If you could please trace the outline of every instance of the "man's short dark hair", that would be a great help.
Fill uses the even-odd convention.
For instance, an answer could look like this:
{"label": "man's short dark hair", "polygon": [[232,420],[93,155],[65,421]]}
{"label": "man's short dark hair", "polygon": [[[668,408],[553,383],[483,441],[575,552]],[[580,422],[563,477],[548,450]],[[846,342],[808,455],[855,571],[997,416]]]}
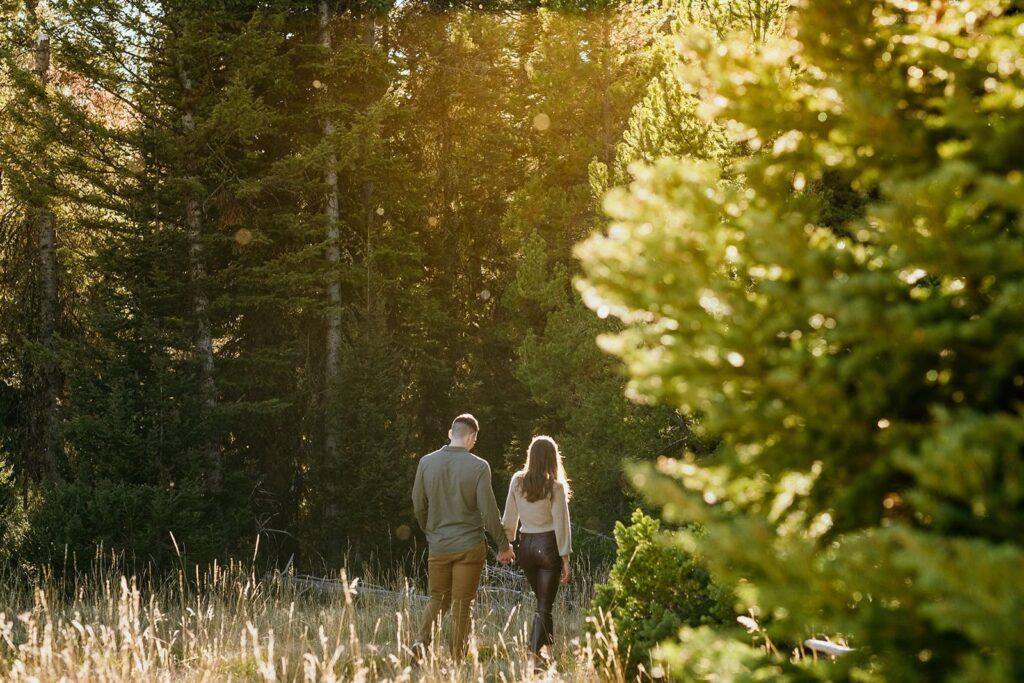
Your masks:
{"label": "man's short dark hair", "polygon": [[467,436],[470,434],[475,434],[479,432],[479,424],[476,418],[472,415],[468,413],[464,413],[455,418],[451,428],[453,436],[459,438]]}

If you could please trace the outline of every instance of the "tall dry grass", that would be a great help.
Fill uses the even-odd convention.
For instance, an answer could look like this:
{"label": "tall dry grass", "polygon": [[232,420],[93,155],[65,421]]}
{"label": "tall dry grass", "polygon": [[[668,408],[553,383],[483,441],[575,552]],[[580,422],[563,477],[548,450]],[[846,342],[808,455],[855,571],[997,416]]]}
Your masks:
{"label": "tall dry grass", "polygon": [[536,675],[529,666],[525,644],[535,605],[522,577],[501,567],[489,567],[475,606],[475,628],[465,661],[451,661],[439,636],[421,666],[410,667],[409,647],[425,601],[421,586],[401,573],[353,578],[344,573],[328,581],[279,574],[257,575],[252,566],[240,562],[176,571],[161,577],[150,572],[133,575],[114,556],[98,557],[87,570],[56,574],[47,571],[34,578],[11,569],[0,573],[0,681],[517,681],[532,680],[623,681],[614,635],[584,633],[585,615],[596,576],[585,568],[561,594],[555,606],[556,636],[554,666]]}

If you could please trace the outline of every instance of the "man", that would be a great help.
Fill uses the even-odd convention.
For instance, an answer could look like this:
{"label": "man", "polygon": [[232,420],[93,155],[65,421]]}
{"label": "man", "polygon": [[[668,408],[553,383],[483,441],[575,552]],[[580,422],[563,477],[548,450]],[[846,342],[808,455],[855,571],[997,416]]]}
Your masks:
{"label": "man", "polygon": [[514,553],[505,535],[491,484],[491,471],[488,463],[470,452],[475,444],[479,429],[478,421],[470,413],[456,417],[448,433],[449,445],[422,457],[418,464],[412,494],[415,515],[428,540],[428,585],[430,600],[420,628],[419,639],[411,645],[415,660],[422,658],[430,644],[434,625],[450,608],[454,614],[449,642],[451,654],[457,661],[465,655],[470,626],[471,611],[486,558],[485,530],[499,546],[498,561],[504,564],[514,560]]}

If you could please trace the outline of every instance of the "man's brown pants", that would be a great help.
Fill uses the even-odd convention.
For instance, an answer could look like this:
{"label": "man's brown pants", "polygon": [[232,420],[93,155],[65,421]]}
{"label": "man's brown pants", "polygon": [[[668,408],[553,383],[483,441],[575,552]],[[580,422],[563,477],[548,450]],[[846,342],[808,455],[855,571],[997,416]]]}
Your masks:
{"label": "man's brown pants", "polygon": [[486,557],[486,542],[481,542],[477,547],[455,553],[437,555],[431,554],[428,559],[428,585],[430,600],[420,628],[419,640],[429,647],[435,622],[452,608],[453,620],[449,641],[452,658],[459,659],[465,655],[471,623],[471,611],[475,599]]}

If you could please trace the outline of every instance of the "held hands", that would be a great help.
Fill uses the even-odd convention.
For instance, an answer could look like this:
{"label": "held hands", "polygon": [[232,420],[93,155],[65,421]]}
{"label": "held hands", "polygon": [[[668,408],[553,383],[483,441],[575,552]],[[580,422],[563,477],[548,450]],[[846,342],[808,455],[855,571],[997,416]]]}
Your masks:
{"label": "held hands", "polygon": [[515,559],[515,554],[513,549],[510,545],[505,551],[502,551],[497,554],[497,560],[500,564],[507,565],[512,563]]}

